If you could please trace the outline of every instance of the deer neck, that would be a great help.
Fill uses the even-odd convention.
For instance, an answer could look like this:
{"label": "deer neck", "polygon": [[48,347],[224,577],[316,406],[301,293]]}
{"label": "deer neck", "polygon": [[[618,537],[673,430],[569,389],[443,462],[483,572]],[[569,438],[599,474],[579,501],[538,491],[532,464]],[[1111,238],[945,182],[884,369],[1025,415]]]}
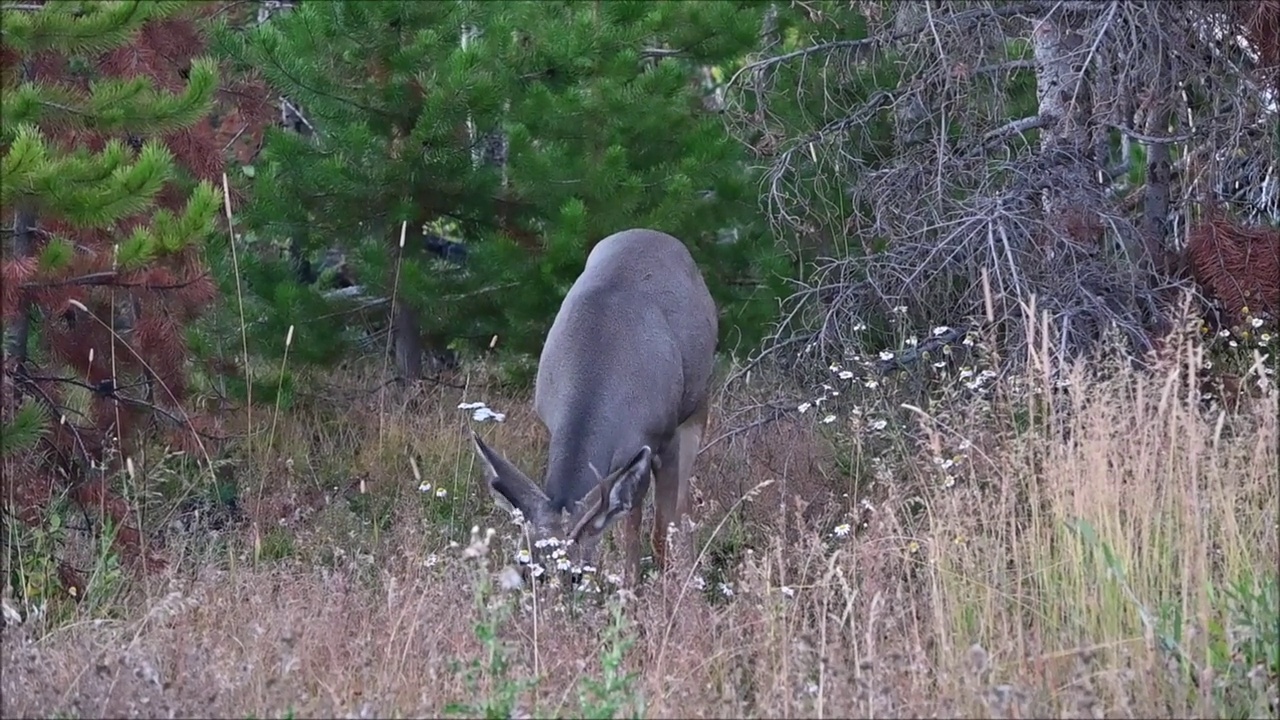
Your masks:
{"label": "deer neck", "polygon": [[576,415],[573,421],[551,433],[545,491],[555,510],[570,509],[605,477],[634,454],[644,444],[638,433],[628,432],[602,413],[584,413]]}

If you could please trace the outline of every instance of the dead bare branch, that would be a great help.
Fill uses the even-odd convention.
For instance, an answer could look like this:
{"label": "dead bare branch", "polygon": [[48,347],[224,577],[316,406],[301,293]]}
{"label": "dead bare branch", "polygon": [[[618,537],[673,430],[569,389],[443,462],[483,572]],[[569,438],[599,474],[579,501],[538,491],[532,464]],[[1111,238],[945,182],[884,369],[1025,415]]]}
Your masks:
{"label": "dead bare branch", "polygon": [[[1247,218],[1280,220],[1280,163],[1274,137],[1277,99],[1257,61],[1236,40],[1240,17],[1226,3],[1006,2],[993,1],[893,5],[900,17],[865,22],[874,34],[864,38],[819,35],[806,47],[755,59],[735,75],[725,93],[725,118],[732,132],[755,149],[765,165],[764,203],[775,233],[809,263],[810,271],[785,305],[771,343],[777,354],[825,371],[827,364],[874,353],[857,328],[892,320],[910,335],[935,326],[968,324],[985,316],[989,300],[1008,357],[1016,358],[1032,331],[1022,309],[1033,296],[1053,327],[1057,355],[1063,359],[1094,349],[1107,335],[1123,337],[1132,353],[1141,353],[1171,320],[1170,303],[1186,284],[1166,271],[1185,242],[1192,207],[1217,199]],[[989,298],[978,280],[988,274]]]}
{"label": "dead bare branch", "polygon": [[998,144],[1002,143],[1015,136],[1021,135],[1032,129],[1044,128],[1048,123],[1048,119],[1038,115],[1013,120],[987,133],[983,137],[981,143],[970,152],[972,156],[978,156]]}

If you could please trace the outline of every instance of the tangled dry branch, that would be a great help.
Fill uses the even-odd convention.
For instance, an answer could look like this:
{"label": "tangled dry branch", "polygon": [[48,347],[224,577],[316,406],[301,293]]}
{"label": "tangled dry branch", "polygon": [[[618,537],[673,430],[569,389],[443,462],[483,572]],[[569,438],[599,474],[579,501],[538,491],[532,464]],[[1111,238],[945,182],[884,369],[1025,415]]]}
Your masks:
{"label": "tangled dry branch", "polygon": [[[856,332],[903,305],[917,326],[957,325],[992,311],[1013,357],[1023,356],[1027,302],[1049,314],[1060,360],[1090,351],[1107,334],[1119,333],[1136,354],[1168,327],[1170,303],[1189,285],[1179,271],[1190,220],[1205,202],[1220,203],[1245,221],[1277,220],[1276,69],[1263,51],[1275,38],[1243,37],[1262,24],[1242,15],[1237,3],[1067,2],[900,3],[889,13],[863,6],[868,38],[824,42],[758,59],[737,72],[725,95],[730,128],[766,163],[765,203],[776,234],[811,264],[812,273],[790,300],[773,347],[816,346],[821,363],[856,353],[862,340]],[[985,272],[990,281],[986,296],[979,279]]]}

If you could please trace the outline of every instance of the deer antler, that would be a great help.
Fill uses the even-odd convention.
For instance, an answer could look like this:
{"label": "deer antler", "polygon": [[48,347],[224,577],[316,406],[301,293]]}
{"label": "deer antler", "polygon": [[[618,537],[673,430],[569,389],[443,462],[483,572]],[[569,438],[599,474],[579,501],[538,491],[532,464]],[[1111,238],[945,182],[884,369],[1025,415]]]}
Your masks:
{"label": "deer antler", "polygon": [[609,500],[613,487],[617,480],[618,472],[602,477],[595,465],[589,462],[588,465],[598,480],[598,484],[578,503],[580,507],[587,508],[580,519],[575,525],[569,535],[570,539],[576,542],[582,531],[596,516],[608,509]]}

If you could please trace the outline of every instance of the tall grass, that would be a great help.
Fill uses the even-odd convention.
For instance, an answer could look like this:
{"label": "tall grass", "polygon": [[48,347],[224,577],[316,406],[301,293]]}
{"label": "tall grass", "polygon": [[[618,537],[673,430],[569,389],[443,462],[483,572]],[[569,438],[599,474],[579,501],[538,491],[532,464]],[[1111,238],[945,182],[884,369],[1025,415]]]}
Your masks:
{"label": "tall grass", "polygon": [[[901,397],[882,387],[852,398],[859,409],[789,415],[709,447],[696,468],[703,564],[691,574],[652,579],[637,592],[574,593],[553,581],[531,582],[511,567],[516,529],[494,510],[475,475],[459,402],[481,399],[509,414],[505,423],[484,430],[532,474],[540,470],[544,439],[524,398],[475,398],[444,389],[395,409],[374,398],[338,402],[280,419],[273,454],[244,457],[237,471],[248,488],[268,477],[270,491],[246,504],[247,523],[273,529],[279,545],[257,565],[243,527],[219,544],[193,534],[172,537],[170,573],[106,604],[85,599],[72,622],[27,621],[3,630],[2,716],[55,715],[281,717],[565,716],[804,717],[1274,717],[1280,671],[1277,393],[1264,374],[1248,381],[1262,387],[1226,411],[1202,401],[1195,378],[1199,359],[1189,350],[1157,372],[1071,373],[1048,382],[1042,375],[994,379],[902,408]],[[714,413],[709,438],[724,434],[724,411]],[[773,480],[760,494],[741,502],[742,491]]]}

